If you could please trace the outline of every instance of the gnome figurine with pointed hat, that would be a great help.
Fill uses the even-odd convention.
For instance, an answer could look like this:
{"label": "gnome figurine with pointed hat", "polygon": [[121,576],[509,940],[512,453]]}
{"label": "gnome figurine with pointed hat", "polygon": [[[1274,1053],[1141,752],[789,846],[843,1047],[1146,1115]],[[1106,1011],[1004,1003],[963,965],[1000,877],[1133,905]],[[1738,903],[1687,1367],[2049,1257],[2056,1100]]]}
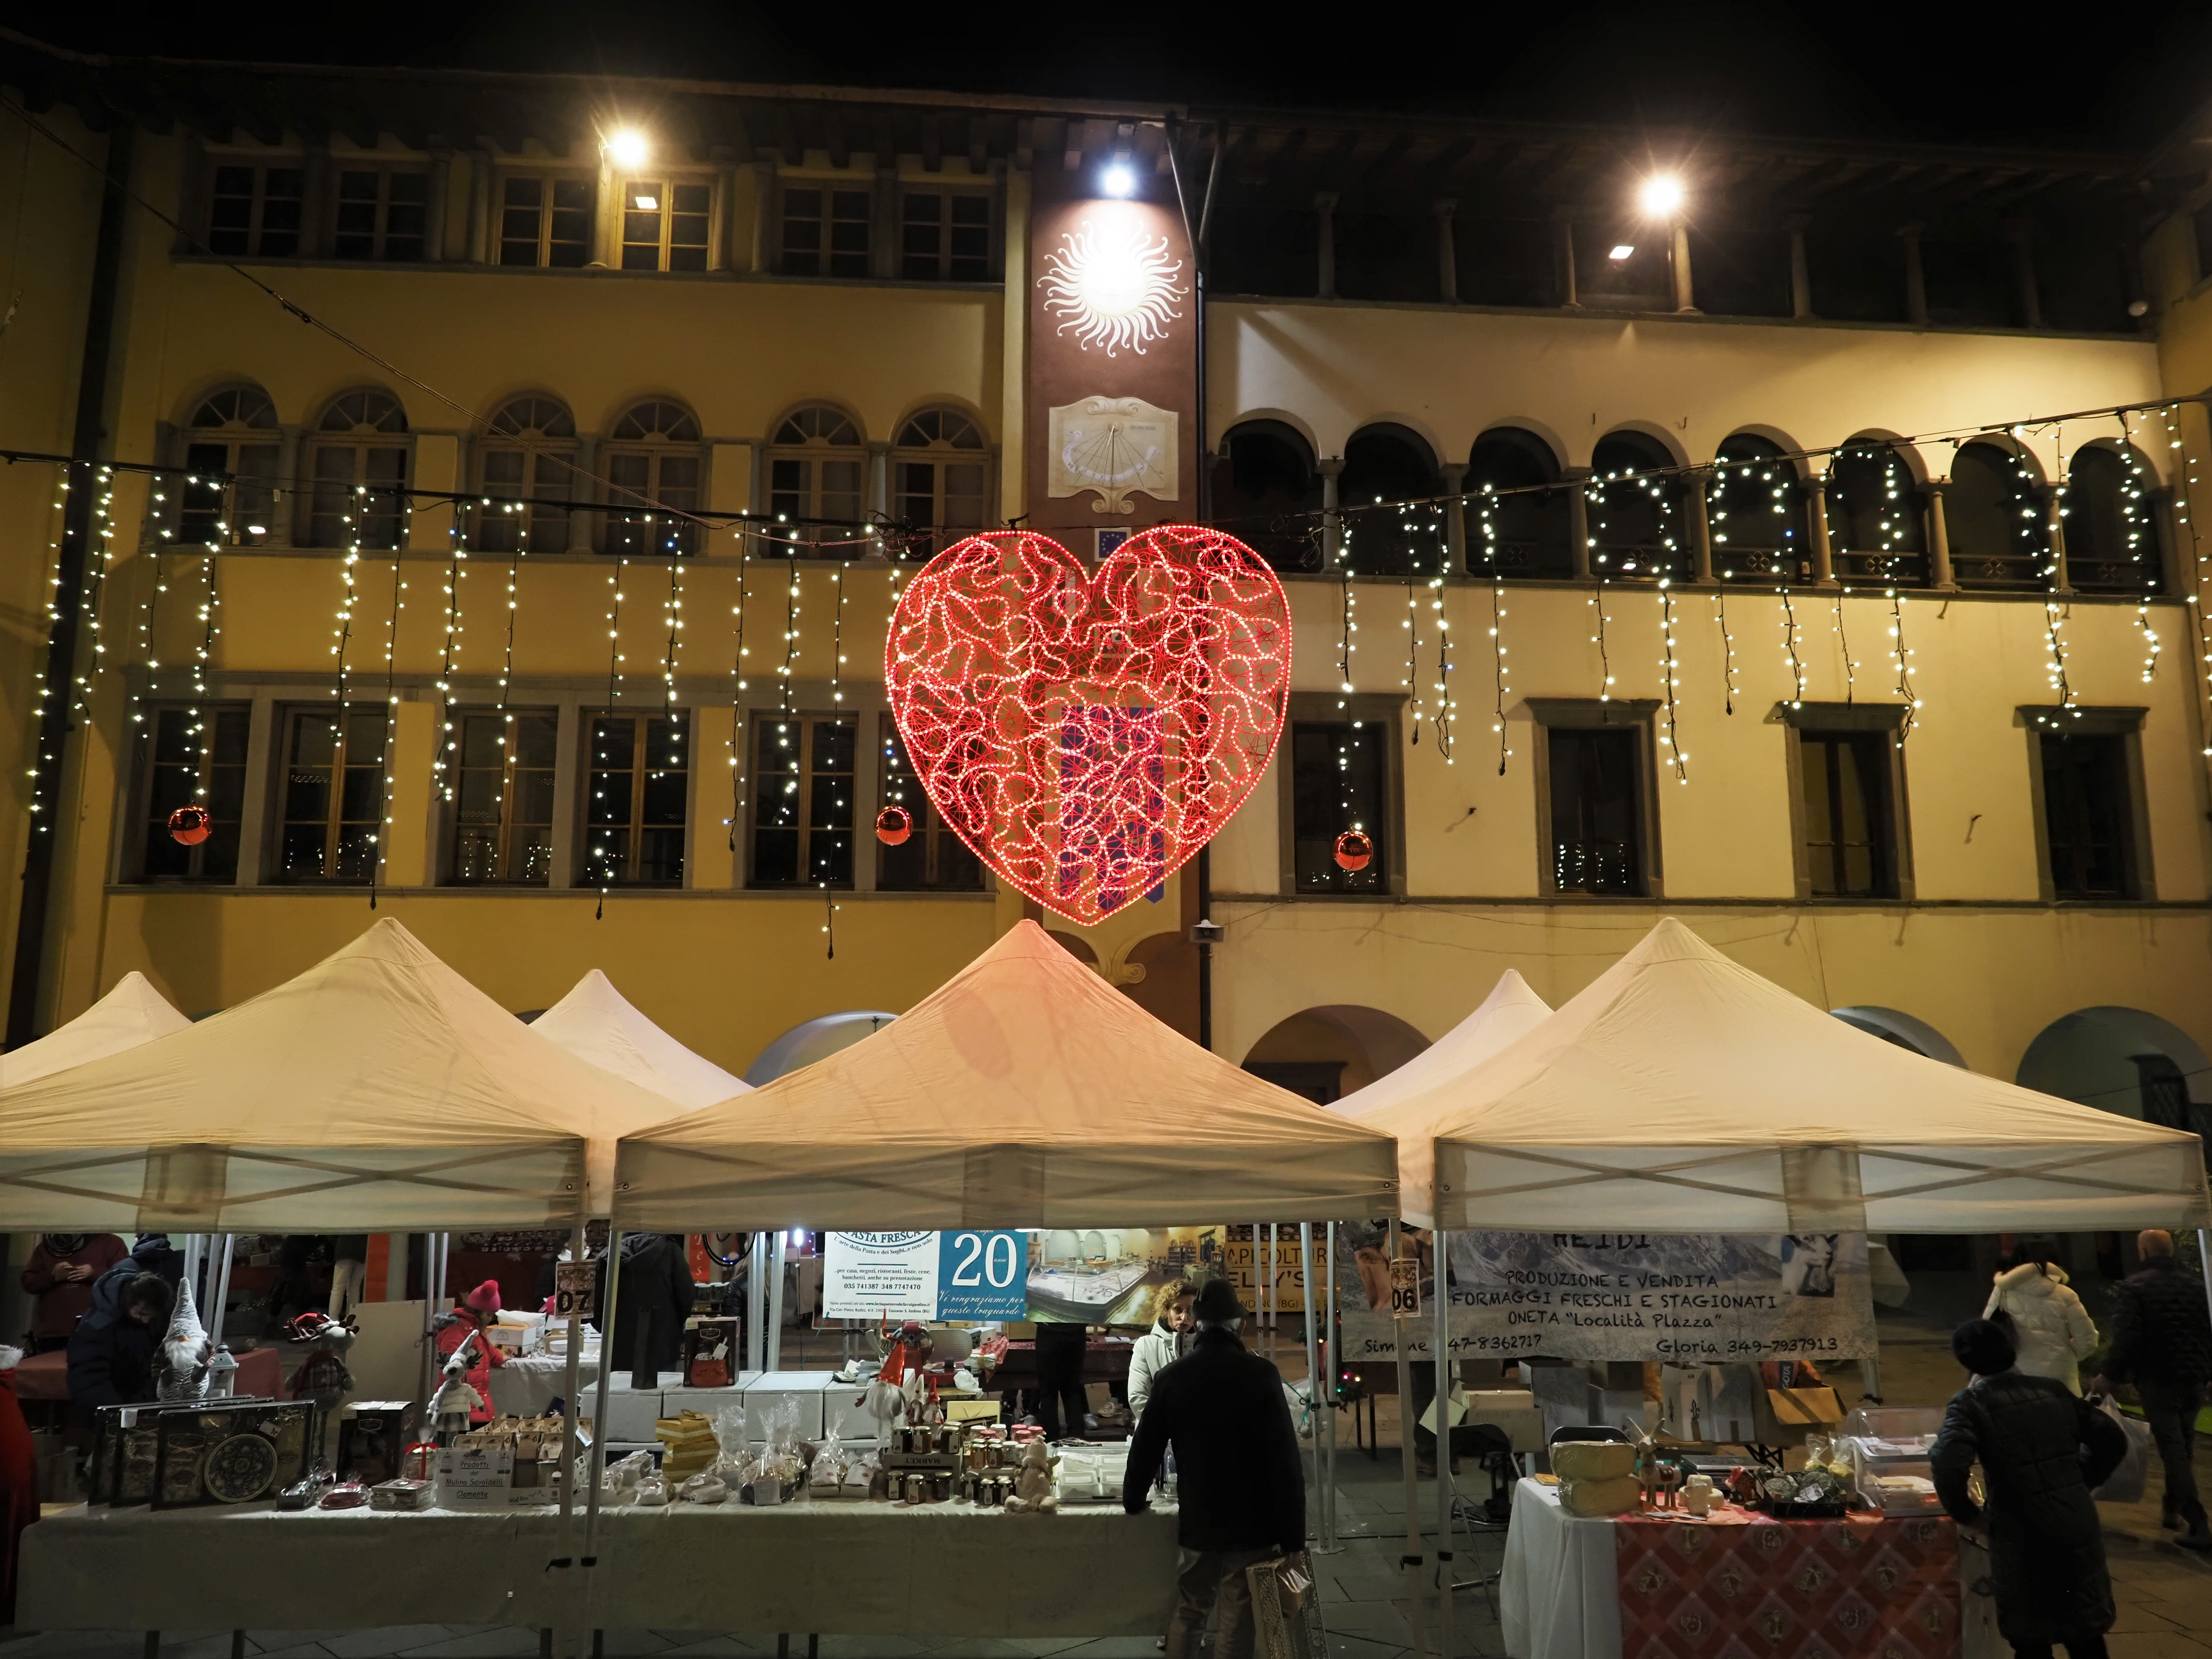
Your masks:
{"label": "gnome figurine with pointed hat", "polygon": [[213,1344],[197,1312],[189,1275],[179,1282],[169,1325],[160,1346],[155,1372],[156,1398],[164,1402],[182,1402],[205,1397]]}

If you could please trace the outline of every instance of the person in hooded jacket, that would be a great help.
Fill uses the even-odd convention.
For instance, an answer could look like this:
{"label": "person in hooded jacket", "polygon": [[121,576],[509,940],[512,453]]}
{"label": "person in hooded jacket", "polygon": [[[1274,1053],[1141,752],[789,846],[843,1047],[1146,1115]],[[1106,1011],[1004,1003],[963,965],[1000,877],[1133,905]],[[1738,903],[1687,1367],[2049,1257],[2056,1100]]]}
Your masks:
{"label": "person in hooded jacket", "polygon": [[1162,1285],[1153,1301],[1154,1324],[1133,1346],[1127,1386],[1128,1404],[1133,1419],[1141,1419],[1156,1374],[1188,1352],[1195,1322],[1194,1310],[1199,1287],[1182,1279]]}
{"label": "person in hooded jacket", "polygon": [[1218,1613],[1215,1659],[1250,1659],[1255,1634],[1246,1569],[1258,1562],[1305,1548],[1304,1470],[1280,1375],[1268,1360],[1245,1349],[1237,1333],[1246,1312],[1227,1279],[1216,1279],[1205,1285],[1194,1305],[1199,1328],[1189,1354],[1157,1373],[1127,1459],[1122,1498],[1127,1513],[1143,1513],[1166,1453],[1172,1447],[1177,1469],[1178,1548],[1176,1599],[1163,1647],[1168,1659],[1185,1659],[1195,1650],[1210,1614]]}
{"label": "person in hooded jacket", "polygon": [[2093,1352],[2099,1342],[2098,1332],[2078,1295],[2071,1290],[2064,1269],[2041,1258],[2033,1257],[1996,1275],[1982,1318],[2002,1324],[2009,1320],[2017,1357],[2014,1368],[2025,1374],[2048,1377],[2063,1382],[2074,1394],[2081,1392],[2077,1361]]}
{"label": "person in hooded jacket", "polygon": [[[174,1289],[158,1273],[143,1272],[131,1276],[80,1321],[68,1345],[68,1376],[71,1405],[87,1425],[99,1407],[150,1402],[155,1399],[160,1345],[167,1328],[174,1301]],[[105,1286],[120,1267],[101,1280]]]}
{"label": "person in hooded jacket", "polygon": [[[2054,1645],[2064,1645],[2070,1659],[2106,1659],[2104,1636],[2116,1620],[2093,1489],[2107,1480],[2127,1453],[2126,1436],[2117,1422],[2055,1379],[2018,1370],[2013,1341],[2003,1328],[1986,1319],[1966,1322],[1953,1335],[1953,1353],[1972,1375],[1967,1387],[1952,1398],[1931,1455],[1931,1474],[1943,1507],[1962,1528],[1985,1523],[1999,1630],[2019,1659],[2050,1659]],[[1984,1472],[1987,1505],[1977,1506],[1969,1492],[1969,1474],[1978,1460]]]}
{"label": "person in hooded jacket", "polygon": [[618,1288],[615,1304],[612,1358],[617,1370],[669,1372],[681,1370],[684,1322],[692,1311],[696,1286],[690,1274],[684,1237],[635,1232],[625,1236],[621,1243]]}
{"label": "person in hooded jacket", "polygon": [[2090,1382],[2092,1394],[2108,1394],[2114,1384],[2134,1384],[2164,1467],[2162,1522],[2167,1528],[2186,1527],[2185,1535],[2176,1541],[2192,1550],[2212,1552],[2212,1528],[2197,1485],[2193,1464],[2195,1426],[2212,1370],[2212,1316],[2209,1316],[2205,1285],[2196,1269],[2184,1267],[2176,1257],[2171,1233],[2151,1228],[2138,1235],[2139,1269],[2113,1288],[2116,1316],[2102,1375]]}

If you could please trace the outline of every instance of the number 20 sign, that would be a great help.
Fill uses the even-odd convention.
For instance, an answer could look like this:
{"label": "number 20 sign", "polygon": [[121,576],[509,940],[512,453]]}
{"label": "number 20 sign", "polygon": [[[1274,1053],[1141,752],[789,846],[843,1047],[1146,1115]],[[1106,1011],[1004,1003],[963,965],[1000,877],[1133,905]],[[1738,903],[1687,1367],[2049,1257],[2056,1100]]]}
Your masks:
{"label": "number 20 sign", "polygon": [[1026,1298],[1028,1240],[1024,1233],[1009,1231],[959,1231],[941,1233],[939,1251],[938,1317],[941,1320],[1018,1320],[1026,1317]]}

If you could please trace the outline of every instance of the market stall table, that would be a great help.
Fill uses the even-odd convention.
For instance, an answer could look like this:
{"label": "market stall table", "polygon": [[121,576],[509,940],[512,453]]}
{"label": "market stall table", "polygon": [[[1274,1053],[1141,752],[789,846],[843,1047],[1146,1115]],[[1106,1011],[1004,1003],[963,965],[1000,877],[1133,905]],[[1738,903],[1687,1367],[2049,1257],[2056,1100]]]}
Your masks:
{"label": "market stall table", "polygon": [[1557,1487],[1525,1479],[1516,1484],[1498,1595],[1504,1644],[1511,1659],[1694,1659],[1751,1651],[1780,1659],[1814,1656],[1948,1659],[1961,1653],[1961,1572],[1957,1528],[1947,1517],[1856,1515],[1832,1521],[1778,1521],[1760,1516],[1710,1522],[1664,1515],[1576,1518],[1560,1509]]}
{"label": "market stall table", "polygon": [[[925,1630],[973,1638],[1153,1636],[1169,1619],[1177,1551],[1172,1507],[1129,1517],[1113,1504],[1033,1518],[957,1504],[918,1506],[803,1500],[784,1507],[693,1506],[602,1512],[590,1617],[592,1626],[888,1635]],[[20,1625],[45,1630],[315,1629],[453,1623],[548,1628],[557,1618],[557,1513],[545,1507],[481,1515],[355,1510],[282,1513],[262,1503],[225,1510],[72,1509],[44,1519],[23,1534]]]}

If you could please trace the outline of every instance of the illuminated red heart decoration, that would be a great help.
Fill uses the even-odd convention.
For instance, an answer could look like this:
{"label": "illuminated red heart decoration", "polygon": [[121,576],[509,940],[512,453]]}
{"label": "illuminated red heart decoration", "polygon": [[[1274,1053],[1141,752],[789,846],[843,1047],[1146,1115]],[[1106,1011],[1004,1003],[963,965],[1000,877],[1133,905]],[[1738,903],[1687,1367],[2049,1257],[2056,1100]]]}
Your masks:
{"label": "illuminated red heart decoration", "polygon": [[1127,538],[1091,574],[1068,550],[1036,532],[994,532],[964,539],[930,560],[901,593],[887,641],[884,683],[910,761],[945,822],[1006,882],[1045,908],[1080,925],[1092,925],[1160,884],[1201,848],[1244,802],[1267,767],[1284,727],[1292,643],[1286,598],[1276,575],[1250,548],[1218,531],[1166,525]]}

